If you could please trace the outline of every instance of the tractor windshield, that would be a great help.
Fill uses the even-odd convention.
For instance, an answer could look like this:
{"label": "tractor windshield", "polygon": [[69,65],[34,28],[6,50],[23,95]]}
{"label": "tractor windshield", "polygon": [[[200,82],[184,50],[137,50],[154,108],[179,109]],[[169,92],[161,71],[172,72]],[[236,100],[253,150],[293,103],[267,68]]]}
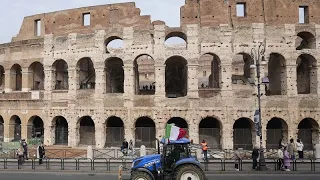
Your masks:
{"label": "tractor windshield", "polygon": [[173,165],[178,161],[181,159],[182,159],[190,157],[190,153],[189,146],[188,144],[168,144],[163,147],[163,153],[164,161],[163,159],[164,166],[167,170],[172,169]]}

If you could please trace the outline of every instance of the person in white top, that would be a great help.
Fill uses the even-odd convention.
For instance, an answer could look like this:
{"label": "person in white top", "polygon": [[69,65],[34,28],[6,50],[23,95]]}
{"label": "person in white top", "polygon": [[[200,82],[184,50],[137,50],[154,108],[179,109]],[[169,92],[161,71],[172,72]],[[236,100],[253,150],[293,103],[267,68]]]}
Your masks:
{"label": "person in white top", "polygon": [[284,152],[284,147],[280,147],[282,148],[279,148],[277,153],[278,153],[279,162],[278,163],[278,170],[283,170],[284,166],[283,162],[284,163],[284,161],[283,161],[284,155],[283,150]]}
{"label": "person in white top", "polygon": [[296,145],[296,146],[298,153],[300,161],[301,160],[303,160],[303,150],[304,146],[301,140],[299,139],[298,138]]}

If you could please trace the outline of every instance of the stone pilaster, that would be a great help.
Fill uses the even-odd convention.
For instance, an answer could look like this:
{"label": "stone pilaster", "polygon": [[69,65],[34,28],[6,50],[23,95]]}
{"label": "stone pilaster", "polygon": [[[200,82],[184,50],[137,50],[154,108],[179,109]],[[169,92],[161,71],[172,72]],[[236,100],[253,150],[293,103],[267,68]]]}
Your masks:
{"label": "stone pilaster", "polygon": [[[296,71],[297,73],[297,68],[296,64],[287,64],[286,66],[287,80],[286,78],[287,82],[287,94],[289,97],[296,96],[297,96],[297,76]],[[294,60],[293,62],[295,62]]]}
{"label": "stone pilaster", "polygon": [[68,69],[69,79],[68,78],[69,85],[69,89],[68,93],[69,99],[69,106],[74,103],[76,99],[77,87],[77,68],[73,67],[71,67]]}
{"label": "stone pilaster", "polygon": [[124,95],[126,99],[132,99],[134,94],[135,94],[135,83],[134,70],[134,66],[131,64],[125,64],[123,68],[124,70]]}
{"label": "stone pilaster", "polygon": [[55,127],[54,125],[45,123],[44,128],[45,132],[44,130],[44,145],[49,146],[54,145],[55,143]]}
{"label": "stone pilaster", "polygon": [[233,95],[232,88],[231,76],[232,72],[232,65],[230,64],[221,64],[221,96],[224,97],[231,97]]}
{"label": "stone pilaster", "polygon": [[32,78],[32,73],[28,71],[30,70],[27,68],[22,68],[22,91],[25,92],[29,92],[32,88],[32,83],[33,85]]}
{"label": "stone pilaster", "polygon": [[232,125],[225,125],[223,128],[223,130],[221,134],[222,138],[221,136],[221,141],[222,149],[233,149],[233,130]]}
{"label": "stone pilaster", "polygon": [[68,146],[73,148],[78,146],[78,145],[80,141],[79,126],[81,126],[77,124],[77,120],[76,117],[69,117],[70,120],[68,120]]}
{"label": "stone pilaster", "polygon": [[96,81],[94,82],[96,82],[95,89],[95,99],[98,100],[103,100],[104,96],[106,92],[106,76],[105,67],[96,67],[95,70]]}
{"label": "stone pilaster", "polygon": [[96,148],[100,149],[104,148],[104,147],[106,140],[106,128],[104,123],[100,122],[96,122],[95,125],[95,134]]}
{"label": "stone pilaster", "polygon": [[44,84],[44,91],[45,89],[44,98],[49,101],[51,100],[52,89],[53,91],[55,88],[55,76],[54,76],[55,74],[53,70],[49,67],[45,67],[44,70],[45,79]]}
{"label": "stone pilaster", "polygon": [[197,70],[199,65],[197,64],[189,64],[187,65],[188,69],[188,97],[193,98],[199,98],[198,87],[198,75],[197,77],[198,72]]}
{"label": "stone pilaster", "polygon": [[155,94],[156,96],[164,98],[166,93],[165,92],[165,65],[161,65],[157,64],[155,66],[155,75],[156,89]]}
{"label": "stone pilaster", "polygon": [[5,92],[8,93],[8,92],[12,92],[11,78],[11,74],[10,69],[6,69],[4,75],[5,73]]}

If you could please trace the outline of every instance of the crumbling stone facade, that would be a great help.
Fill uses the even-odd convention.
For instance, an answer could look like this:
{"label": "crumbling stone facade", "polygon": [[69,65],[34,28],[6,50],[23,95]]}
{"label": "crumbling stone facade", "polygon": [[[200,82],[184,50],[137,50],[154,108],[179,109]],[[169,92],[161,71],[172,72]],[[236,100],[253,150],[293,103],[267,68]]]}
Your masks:
{"label": "crumbling stone facade", "polygon": [[[187,128],[192,139],[196,142],[206,139],[212,148],[232,149],[238,147],[251,149],[254,144],[258,143],[253,124],[253,114],[257,107],[257,88],[251,82],[257,82],[256,71],[249,66],[256,62],[251,55],[252,48],[257,51],[260,44],[265,51],[261,56],[261,77],[268,77],[270,82],[267,86],[262,85],[262,124],[263,144],[268,148],[275,148],[281,138],[302,138],[307,148],[319,143],[319,112],[320,72],[319,68],[320,28],[320,2],[316,0],[304,1],[273,0],[263,1],[241,0],[187,0],[181,10],[181,27],[169,27],[162,21],[151,22],[150,16],[141,16],[134,3],[126,3],[80,8],[25,17],[18,35],[12,38],[12,42],[0,45],[0,88],[3,92],[0,96],[0,131],[5,142],[43,135],[45,145],[63,144],[73,147],[90,144],[100,148],[120,145],[123,138],[135,140],[137,146],[144,144],[152,148],[154,139],[162,136],[167,122],[172,122],[183,128]],[[166,46],[163,42],[172,37],[179,37],[185,41],[186,45]],[[123,47],[115,49],[108,48],[108,44],[115,40],[123,40]],[[299,23],[299,7],[304,10],[304,23]],[[243,6],[243,17],[239,17],[237,7]],[[90,16],[89,25],[85,24],[85,17]]]}

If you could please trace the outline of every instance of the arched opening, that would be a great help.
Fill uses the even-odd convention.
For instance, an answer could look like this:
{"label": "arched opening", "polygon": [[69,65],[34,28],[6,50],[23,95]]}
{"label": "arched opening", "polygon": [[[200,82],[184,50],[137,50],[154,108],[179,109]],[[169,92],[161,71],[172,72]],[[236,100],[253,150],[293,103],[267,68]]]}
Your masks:
{"label": "arched opening", "polygon": [[14,91],[21,91],[22,89],[22,72],[21,72],[22,70],[20,65],[19,64],[15,64],[11,67],[10,74],[10,79],[11,89]]}
{"label": "arched opening", "polygon": [[215,118],[211,117],[207,117],[207,118],[202,119],[199,125],[199,142],[202,142],[202,140],[205,140],[210,148],[216,149],[220,149],[222,148],[221,143],[221,134],[222,126],[220,122],[220,121]]}
{"label": "arched opening", "polygon": [[63,60],[58,60],[54,62],[52,66],[53,68],[53,73],[55,88],[57,90],[68,90],[69,87],[68,82],[68,77],[69,79],[68,72],[68,64]]}
{"label": "arched opening", "polygon": [[96,79],[95,75],[95,71],[93,63],[91,59],[86,57],[79,60],[77,64],[77,69],[78,83],[79,81],[78,88],[81,89],[94,89],[95,87],[95,79]]}
{"label": "arched opening", "polygon": [[269,83],[269,87],[267,91],[267,95],[286,95],[287,84],[286,83],[287,79],[286,70],[286,65],[285,58],[281,55],[276,53],[272,53],[271,55],[270,53],[270,58],[268,64],[268,73]]}
{"label": "arched opening", "polygon": [[167,124],[175,124],[175,126],[185,129],[188,133],[188,124],[185,119],[178,117],[172,117],[172,118],[168,120]]}
{"label": "arched opening", "polygon": [[241,149],[248,150],[252,150],[253,146],[253,138],[254,132],[252,132],[253,126],[253,124],[251,120],[247,118],[241,118],[237,120],[236,120],[233,126],[233,139],[234,149],[243,148]]}
{"label": "arched opening", "polygon": [[153,120],[147,117],[142,117],[138,118],[135,124],[135,146],[138,147],[142,146],[143,145],[149,148],[155,148],[156,143],[155,142],[155,135],[156,133],[155,124]]}
{"label": "arched opening", "polygon": [[21,139],[21,119],[16,115],[15,115],[10,118],[9,127],[9,134],[10,132],[9,137],[14,139],[11,140],[13,141],[20,141]]}
{"label": "arched opening", "polygon": [[106,53],[116,53],[120,50],[124,48],[124,44],[123,40],[119,37],[115,36],[114,36],[107,38],[105,42],[106,48]]}
{"label": "arched opening", "polygon": [[317,92],[317,64],[316,60],[313,56],[305,54],[301,55],[300,55],[297,60],[297,88],[298,94],[316,94]]}
{"label": "arched opening", "polygon": [[59,145],[68,145],[68,124],[67,120],[63,117],[62,116],[58,116],[53,119],[53,125],[55,133],[55,140],[54,144]]}
{"label": "arched opening", "polygon": [[30,118],[28,122],[27,129],[27,137],[28,139],[35,138],[39,138],[43,140],[44,136],[43,138],[44,132],[44,124],[42,119],[38,116],[34,116]]}
{"label": "arched opening", "polygon": [[268,121],[267,126],[267,138],[266,145],[267,149],[278,149],[280,144],[280,140],[282,139],[285,141],[283,142],[288,142],[288,126],[286,122],[283,119],[275,117]]}
{"label": "arched opening", "polygon": [[169,58],[166,62],[165,75],[165,85],[166,97],[173,98],[179,97],[183,97],[187,95],[187,90],[188,84],[187,86],[188,80],[187,82],[188,77],[188,73],[187,62],[184,58],[178,56],[174,56]]}
{"label": "arched opening", "polygon": [[173,48],[177,48],[186,49],[187,47],[187,36],[182,32],[171,32],[166,36],[165,41],[164,43],[166,47]]}
{"label": "arched opening", "polygon": [[39,62],[35,62],[30,65],[28,70],[29,70],[28,76],[29,82],[29,87],[33,90],[44,90],[44,80],[45,76],[44,73],[44,69],[43,65]]}
{"label": "arched opening", "polygon": [[198,75],[199,81],[198,85],[199,89],[208,88],[219,88],[220,86],[221,79],[220,78],[220,72],[221,74],[220,67],[220,60],[218,56],[214,54],[205,54],[200,57],[199,62]]}
{"label": "arched opening", "polygon": [[0,116],[0,142],[3,142],[4,140],[4,121],[2,116]]}
{"label": "arched opening", "polygon": [[80,117],[78,124],[80,126],[79,129],[79,134],[80,140],[79,144],[82,145],[95,145],[95,126],[94,122],[90,116],[85,116],[81,118]]}
{"label": "arched opening", "polygon": [[5,71],[3,67],[3,66],[0,65],[0,90],[2,90],[2,92],[5,88]]}
{"label": "arched opening", "polygon": [[305,118],[299,123],[298,128],[298,139],[299,139],[303,142],[305,151],[306,150],[312,150],[314,149],[314,145],[319,143],[319,124],[313,119],[309,118]]}
{"label": "arched opening", "polygon": [[136,94],[143,95],[154,95],[155,93],[155,64],[154,60],[151,56],[147,55],[141,55],[136,58],[134,62],[135,68],[134,66],[135,74]]}
{"label": "arched opening", "polygon": [[252,58],[249,54],[243,53],[239,53],[233,58],[232,65],[232,83],[235,84],[250,84],[255,75],[254,69],[250,69],[250,64],[251,66],[254,62]]}
{"label": "arched opening", "polygon": [[106,89],[107,93],[124,93],[124,76],[123,61],[119,58],[117,58],[113,57],[115,58],[110,58],[106,60]]}
{"label": "arched opening", "polygon": [[124,141],[124,124],[121,118],[113,116],[111,117],[109,117],[106,122],[106,141],[105,146],[108,147],[119,147],[121,146],[123,141]]}
{"label": "arched opening", "polygon": [[295,41],[296,45],[296,50],[309,49],[315,49],[316,47],[316,39],[315,37],[312,33],[308,32],[304,32],[306,31],[302,32],[301,32],[297,34],[296,43]]}

